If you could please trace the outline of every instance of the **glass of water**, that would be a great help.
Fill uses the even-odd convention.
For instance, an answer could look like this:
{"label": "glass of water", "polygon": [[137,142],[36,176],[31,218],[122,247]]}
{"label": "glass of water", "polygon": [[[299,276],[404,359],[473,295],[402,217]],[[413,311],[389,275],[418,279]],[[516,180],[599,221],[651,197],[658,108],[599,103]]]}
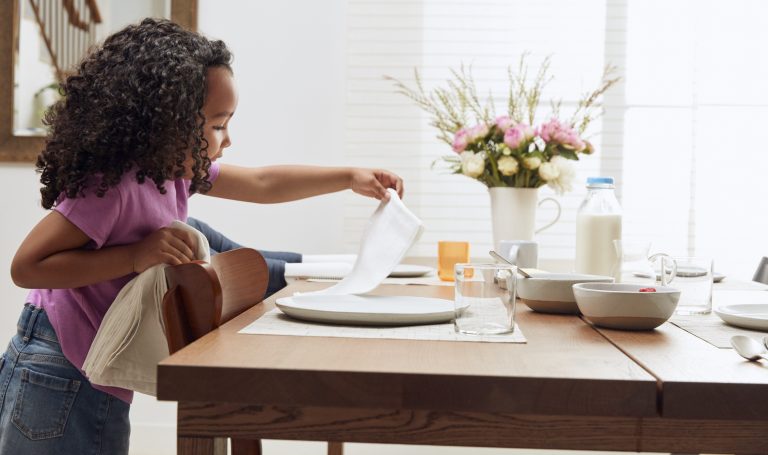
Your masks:
{"label": "glass of water", "polygon": [[669,285],[681,291],[680,299],[675,313],[682,315],[707,314],[712,311],[713,262],[711,258],[697,257],[672,257],[677,265],[676,275]]}
{"label": "glass of water", "polygon": [[513,332],[515,324],[516,272],[515,267],[507,264],[483,264],[461,263],[455,265],[455,330],[460,333],[479,335],[500,334]]}

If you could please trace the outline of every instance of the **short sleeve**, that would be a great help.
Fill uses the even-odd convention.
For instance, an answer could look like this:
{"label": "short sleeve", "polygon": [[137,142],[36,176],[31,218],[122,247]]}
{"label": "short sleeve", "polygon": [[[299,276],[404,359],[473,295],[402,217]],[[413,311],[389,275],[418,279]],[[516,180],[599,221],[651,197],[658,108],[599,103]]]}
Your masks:
{"label": "short sleeve", "polygon": [[92,191],[86,191],[85,197],[69,198],[63,198],[53,209],[58,212],[82,231],[92,240],[97,249],[102,247],[107,241],[118,221],[122,205],[122,200],[119,187],[113,187],[108,190],[103,197],[99,197]]}

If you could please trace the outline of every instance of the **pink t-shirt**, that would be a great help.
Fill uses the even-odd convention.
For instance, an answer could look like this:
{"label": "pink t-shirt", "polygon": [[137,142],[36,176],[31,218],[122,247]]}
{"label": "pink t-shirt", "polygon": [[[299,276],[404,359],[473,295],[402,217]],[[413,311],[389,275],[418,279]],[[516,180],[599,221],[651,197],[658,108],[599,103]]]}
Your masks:
{"label": "pink t-shirt", "polygon": [[[165,183],[166,194],[161,194],[150,179],[139,185],[133,173],[124,174],[118,186],[109,189],[101,199],[91,192],[84,197],[63,200],[54,208],[92,239],[84,248],[94,249],[135,243],[175,220],[186,221],[190,181],[181,179]],[[26,301],[45,310],[58,338],[65,357],[81,370],[89,349],[104,316],[122,287],[137,274],[133,273],[113,280],[73,289],[37,289],[30,292]],[[93,385],[97,389],[107,392],[128,403],[132,401],[133,394],[131,390]],[[211,182],[219,175],[219,166],[213,163],[209,172]]]}

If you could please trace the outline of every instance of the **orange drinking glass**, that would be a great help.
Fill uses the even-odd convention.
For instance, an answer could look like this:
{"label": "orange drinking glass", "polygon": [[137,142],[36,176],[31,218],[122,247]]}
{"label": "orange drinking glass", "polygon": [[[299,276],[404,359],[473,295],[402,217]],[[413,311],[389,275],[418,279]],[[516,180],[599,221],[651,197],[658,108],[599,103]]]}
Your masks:
{"label": "orange drinking glass", "polygon": [[454,268],[455,264],[469,262],[469,242],[463,241],[438,241],[438,277],[444,281],[455,281]]}

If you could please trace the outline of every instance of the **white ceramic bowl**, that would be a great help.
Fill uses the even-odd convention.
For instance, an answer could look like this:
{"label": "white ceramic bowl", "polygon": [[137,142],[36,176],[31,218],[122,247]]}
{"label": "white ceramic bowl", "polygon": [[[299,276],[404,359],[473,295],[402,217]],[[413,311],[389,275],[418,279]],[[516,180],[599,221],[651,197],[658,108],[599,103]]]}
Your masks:
{"label": "white ceramic bowl", "polygon": [[517,292],[521,300],[534,311],[548,313],[578,314],[579,310],[576,303],[572,286],[577,283],[593,282],[612,283],[614,279],[608,276],[579,274],[572,273],[568,274],[541,273],[535,275],[531,278],[518,278]]}
{"label": "white ceramic bowl", "polygon": [[[671,317],[678,303],[681,291],[670,287],[627,284],[583,283],[573,285],[573,290],[579,310],[594,325],[603,327],[630,330],[651,330],[662,324]],[[641,288],[653,287],[657,292],[638,292]]]}

